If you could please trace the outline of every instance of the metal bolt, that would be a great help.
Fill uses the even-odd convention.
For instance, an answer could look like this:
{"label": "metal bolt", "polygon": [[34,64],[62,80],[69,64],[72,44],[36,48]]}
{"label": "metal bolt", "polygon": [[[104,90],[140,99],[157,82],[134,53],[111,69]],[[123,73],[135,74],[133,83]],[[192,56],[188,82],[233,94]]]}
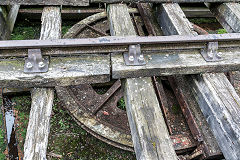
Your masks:
{"label": "metal bolt", "polygon": [[209,59],[213,59],[213,55],[214,57],[213,52],[211,49],[207,54],[207,55]]}
{"label": "metal bolt", "polygon": [[217,58],[222,58],[222,52],[218,52],[216,55]]}
{"label": "metal bolt", "polygon": [[129,56],[129,61],[133,62],[134,60],[134,56]]}
{"label": "metal bolt", "polygon": [[138,59],[139,62],[144,62],[144,56],[142,55],[140,55]]}
{"label": "metal bolt", "polygon": [[26,67],[27,69],[31,69],[33,66],[31,62],[27,62]]}
{"label": "metal bolt", "polygon": [[39,65],[39,69],[40,68],[46,67],[45,66],[44,62],[39,62],[38,67]]}

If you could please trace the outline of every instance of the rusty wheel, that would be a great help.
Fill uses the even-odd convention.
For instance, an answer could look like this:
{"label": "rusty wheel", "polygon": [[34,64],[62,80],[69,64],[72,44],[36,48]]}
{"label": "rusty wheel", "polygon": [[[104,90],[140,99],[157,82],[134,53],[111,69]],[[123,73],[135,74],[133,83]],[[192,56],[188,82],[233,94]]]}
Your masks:
{"label": "rusty wheel", "polygon": [[[94,136],[107,143],[119,148],[130,151],[133,151],[133,147],[129,125],[127,115],[124,107],[120,108],[118,103],[124,103],[122,98],[123,94],[120,80],[116,80],[118,81],[113,81],[107,84],[100,84],[93,86],[94,85],[85,84],[76,86],[62,87],[55,87],[59,98],[62,102],[64,106],[79,125],[87,131]],[[93,38],[101,36],[109,36],[109,25],[106,17],[106,13],[102,12],[91,16],[81,21],[75,25],[65,34],[64,38]],[[172,133],[174,129],[170,129],[171,137],[173,141],[175,149],[179,153],[188,149],[197,146],[190,135],[189,129],[182,130],[182,133]],[[131,14],[135,23],[136,28],[139,28],[139,26],[144,26],[139,15],[134,18],[134,14]],[[184,123],[183,116],[179,116],[180,120],[176,119],[172,120]],[[176,128],[177,125],[169,122],[169,128]],[[170,118],[172,114],[170,110],[167,114]],[[175,95],[169,91],[170,97]],[[136,9],[134,9],[130,12],[136,13]],[[141,30],[140,28],[138,32],[140,34]],[[177,127],[183,128],[181,125]],[[167,88],[164,89],[168,90]]]}
{"label": "rusty wheel", "polygon": [[[126,150],[133,151],[131,136],[128,124],[126,112],[123,110],[117,107],[117,103],[122,99],[123,94],[121,90],[121,81],[115,81],[108,84],[102,84],[101,83],[102,87],[98,87],[87,84],[75,86],[65,87],[57,87],[56,89],[59,99],[63,102],[64,106],[79,125],[91,134],[101,140],[116,147]],[[93,15],[82,20],[73,26],[64,36],[64,38],[93,38],[103,36],[109,36],[109,26],[106,15],[106,12],[102,12]]]}

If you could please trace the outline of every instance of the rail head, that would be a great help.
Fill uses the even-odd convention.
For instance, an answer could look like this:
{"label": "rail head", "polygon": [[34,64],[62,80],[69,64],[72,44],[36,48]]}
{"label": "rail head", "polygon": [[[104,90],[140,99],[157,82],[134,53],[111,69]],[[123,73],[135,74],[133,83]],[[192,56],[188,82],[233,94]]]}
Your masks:
{"label": "rail head", "polygon": [[200,43],[204,45],[209,42],[219,42],[224,43],[233,42],[240,42],[240,33],[231,33],[227,34],[218,34],[200,35],[180,36],[182,35],[162,36],[143,37],[137,36],[130,36],[120,37],[118,36],[94,38],[74,39],[70,39],[48,40],[16,40],[0,41],[0,50],[5,49],[27,49],[56,48],[60,48],[81,47],[107,47],[111,46],[116,47],[120,46],[137,45],[135,44],[146,45],[171,45],[173,46],[177,44],[181,44],[183,49],[195,44]]}

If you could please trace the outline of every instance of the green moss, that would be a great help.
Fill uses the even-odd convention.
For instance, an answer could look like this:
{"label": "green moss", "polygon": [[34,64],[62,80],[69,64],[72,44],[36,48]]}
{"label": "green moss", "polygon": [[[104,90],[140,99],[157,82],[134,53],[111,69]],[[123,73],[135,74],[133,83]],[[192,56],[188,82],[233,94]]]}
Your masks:
{"label": "green moss", "polygon": [[224,34],[228,32],[224,29],[218,29],[217,32],[217,34]]}
{"label": "green moss", "polygon": [[191,22],[195,24],[211,23],[215,23],[218,21],[214,18],[189,18],[190,22]]}

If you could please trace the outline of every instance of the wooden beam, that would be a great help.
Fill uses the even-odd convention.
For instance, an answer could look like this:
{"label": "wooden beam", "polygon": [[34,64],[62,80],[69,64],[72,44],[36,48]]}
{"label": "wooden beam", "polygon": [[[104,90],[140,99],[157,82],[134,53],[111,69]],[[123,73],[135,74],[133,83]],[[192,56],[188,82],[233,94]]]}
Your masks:
{"label": "wooden beam", "polygon": [[207,5],[212,13],[217,19],[222,26],[227,30],[227,32],[231,33],[235,32],[236,33],[240,33],[240,8],[240,4],[238,3],[224,3],[222,4],[207,4]]}
{"label": "wooden beam", "polygon": [[[136,154],[137,160],[144,159],[158,159],[173,160],[177,159],[177,157],[172,144],[158,101],[153,87],[151,78],[137,78],[135,79],[126,79],[124,82],[126,108],[130,126],[134,147]],[[136,33],[129,14],[127,10],[127,6],[124,4],[113,4],[108,6],[108,15],[110,23],[110,28],[111,35],[122,36],[132,35],[136,35]]]}
{"label": "wooden beam", "polygon": [[[30,115],[29,120],[26,137],[24,147],[24,160],[42,160],[46,159],[47,148],[48,142],[48,137],[50,130],[50,120],[52,109],[53,102],[54,98],[54,90],[49,88],[35,88],[31,91],[32,97],[32,101]],[[40,39],[57,39],[61,38],[61,18],[60,7],[46,7],[43,12],[42,19],[42,26]]]}
{"label": "wooden beam", "polygon": [[238,160],[240,156],[240,144],[239,140],[240,128],[240,99],[233,87],[224,74],[204,74],[201,76],[192,76],[192,81],[191,85],[194,89],[195,96],[202,111],[213,133],[216,138],[220,148],[224,155],[226,160]]}
{"label": "wooden beam", "polygon": [[201,55],[199,50],[191,50],[187,51],[185,50],[158,52],[148,53],[144,53],[145,58],[147,64],[142,66],[126,66],[123,57],[122,59],[122,54],[112,54],[112,78],[116,79],[121,78],[145,77],[148,76],[162,76],[182,74],[186,75],[187,74],[196,74],[210,72],[224,72],[234,70],[236,71],[240,69],[240,54],[239,49],[233,50],[221,50],[222,53],[224,53],[222,57],[224,61],[214,62],[206,62]]}
{"label": "wooden beam", "polygon": [[[18,14],[18,11],[20,7],[19,5],[15,5],[11,6],[9,13],[6,15],[4,15],[4,13],[1,7],[0,8],[0,29],[1,27],[0,32],[0,40],[3,39],[1,40],[5,39],[4,40],[10,39],[11,34],[13,30],[14,25]],[[7,18],[4,18],[5,17]]]}
{"label": "wooden beam", "polygon": [[[174,78],[177,86],[176,87],[180,93],[186,97],[184,100],[186,104],[194,116],[193,117],[198,126],[200,133],[199,135],[195,135],[195,140],[196,138],[199,142],[204,142],[205,149],[206,153],[205,157],[213,157],[220,154],[221,151],[212,132],[211,131],[208,124],[203,115],[194,96],[192,92],[192,87],[186,78],[188,76],[177,76]],[[197,33],[193,31],[192,25],[191,24],[186,18],[183,12],[178,4],[163,4],[157,7],[157,18],[160,25],[163,31],[164,35],[196,35]]]}
{"label": "wooden beam", "polygon": [[[52,57],[50,61],[49,71],[47,73],[37,74],[26,74],[23,72],[24,64],[24,59],[5,59],[0,61],[0,85],[3,87],[12,87],[16,88],[17,87],[22,88],[27,87],[25,88],[36,87],[53,87],[57,85],[62,86],[75,85],[85,83],[101,83],[109,81],[110,77],[110,59],[108,55],[83,55],[80,57],[76,57],[72,56],[63,58],[64,57]],[[16,20],[16,13],[20,6],[14,6],[10,12],[8,16],[10,29],[8,30],[12,30],[13,26],[13,21]],[[59,33],[59,31],[55,29],[54,33]],[[49,33],[42,32],[42,34],[46,34],[47,37]],[[44,40],[47,38],[43,38],[40,40]],[[46,35],[41,35],[42,38]],[[47,26],[48,24],[42,24]],[[1,20],[1,14],[0,17]]]}
{"label": "wooden beam", "polygon": [[[17,18],[20,6],[21,5],[12,5],[8,14],[7,21],[7,25],[9,29],[10,33],[12,32],[15,24],[15,22]],[[12,35],[9,35],[9,39],[10,37]]]}
{"label": "wooden beam", "polygon": [[207,17],[214,17],[210,10],[206,7],[194,7],[188,6],[185,6],[181,7],[183,11],[186,16],[186,17],[191,18]]}
{"label": "wooden beam", "polygon": [[[213,15],[215,15],[220,24],[225,28],[227,32],[231,33],[236,32],[236,33],[240,33],[240,4],[238,3],[224,3],[222,4],[207,4],[207,5],[209,8]],[[233,79],[232,83],[238,94],[239,96],[240,94],[240,72],[238,71],[233,71],[235,72],[231,72],[232,78]]]}
{"label": "wooden beam", "polygon": [[2,60],[0,62],[0,86],[5,87],[12,87],[16,88],[16,87],[20,88],[24,87],[28,88],[33,87],[53,87],[57,85],[61,86],[76,85],[84,83],[102,83],[110,81],[110,62],[109,55],[83,55],[79,57],[52,57],[50,61],[49,71],[45,73],[26,74],[23,70],[25,61],[22,59],[8,60],[10,59]]}
{"label": "wooden beam", "polygon": [[79,6],[88,6],[89,4],[89,0],[1,0],[0,3],[0,5],[30,5],[54,5],[58,6],[62,5]]}
{"label": "wooden beam", "polygon": [[6,22],[6,18],[5,20],[6,15],[4,15],[4,13],[1,7],[0,8],[0,40],[4,40],[8,39],[6,38],[8,33],[10,32],[8,28],[7,27]]}
{"label": "wooden beam", "polygon": [[[210,127],[212,132],[216,138],[219,146],[224,155],[226,159],[232,160],[239,159],[240,153],[240,143],[239,139],[240,135],[240,118],[239,120],[240,114],[240,99],[226,77],[223,73],[217,74],[204,74],[190,77],[190,83],[193,88],[193,92],[197,102]],[[189,30],[192,27],[188,27],[189,29],[180,29],[176,26],[181,26],[185,27],[188,23],[186,18],[180,14],[181,10],[177,11],[177,6],[174,6],[174,4],[163,4],[161,9],[164,9],[165,13],[168,13],[169,17],[172,17],[171,21],[173,25],[169,25],[169,29],[165,31],[165,34],[171,34],[170,28],[175,27],[178,34],[194,34]],[[165,18],[162,22],[159,18],[161,24],[168,19]],[[174,17],[172,16],[174,13]]]}

